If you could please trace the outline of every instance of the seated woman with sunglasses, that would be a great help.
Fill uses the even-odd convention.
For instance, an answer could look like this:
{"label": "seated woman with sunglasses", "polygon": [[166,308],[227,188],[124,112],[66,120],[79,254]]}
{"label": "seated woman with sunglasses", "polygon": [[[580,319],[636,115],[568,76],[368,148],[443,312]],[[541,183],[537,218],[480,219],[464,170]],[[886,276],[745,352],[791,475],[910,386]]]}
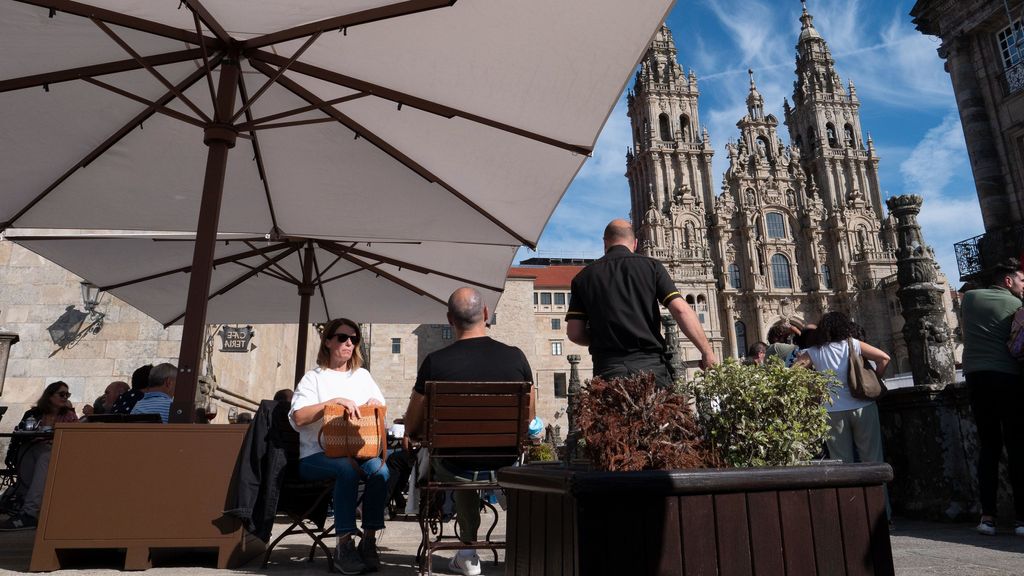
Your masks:
{"label": "seated woman with sunglasses", "polygon": [[[9,448],[8,459],[12,459],[18,475],[18,491],[23,500],[23,505],[19,511],[0,524],[0,530],[6,531],[35,529],[43,497],[46,478],[52,447],[52,438],[34,438],[30,439],[14,438]],[[25,413],[15,430],[41,430],[52,429],[57,422],[78,422],[78,417],[71,403],[68,385],[62,381],[56,381],[47,386],[33,407]]]}
{"label": "seated woman with sunglasses", "polygon": [[[358,574],[379,569],[380,563],[376,547],[376,531],[384,527],[388,469],[378,457],[357,461],[362,473],[356,470],[349,458],[327,458],[318,440],[326,404],[343,405],[349,413],[359,417],[358,405],[384,405],[384,397],[369,372],[362,368],[363,360],[359,346],[361,335],[358,325],[349,319],[334,319],[325,326],[315,368],[305,374],[295,389],[289,416],[300,437],[300,453],[299,474],[305,480],[335,479],[334,508],[338,540],[334,561],[341,574]],[[357,548],[354,541],[358,484],[361,479],[366,483],[362,505],[363,537]]]}

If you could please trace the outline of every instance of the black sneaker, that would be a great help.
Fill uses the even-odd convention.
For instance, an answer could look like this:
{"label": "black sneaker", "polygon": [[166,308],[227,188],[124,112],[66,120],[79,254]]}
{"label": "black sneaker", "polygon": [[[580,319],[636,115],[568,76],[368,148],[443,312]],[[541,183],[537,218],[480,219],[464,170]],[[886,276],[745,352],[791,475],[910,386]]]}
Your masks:
{"label": "black sneaker", "polygon": [[354,542],[353,537],[349,537],[345,542],[336,547],[334,562],[335,566],[342,574],[349,575],[355,575],[364,573],[367,568],[366,564],[362,560]]}
{"label": "black sneaker", "polygon": [[357,548],[360,557],[366,567],[366,572],[375,572],[379,570],[381,565],[379,556],[376,545],[376,538],[368,538],[364,537],[360,542]]}
{"label": "black sneaker", "polygon": [[19,514],[9,518],[0,524],[0,531],[10,531],[33,530],[37,528],[37,518],[23,514]]}

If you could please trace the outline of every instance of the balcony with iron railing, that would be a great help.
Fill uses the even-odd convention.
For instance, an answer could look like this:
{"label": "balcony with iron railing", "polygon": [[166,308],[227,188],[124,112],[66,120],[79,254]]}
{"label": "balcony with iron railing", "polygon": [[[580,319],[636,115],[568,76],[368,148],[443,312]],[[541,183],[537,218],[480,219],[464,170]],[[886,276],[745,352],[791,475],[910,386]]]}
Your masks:
{"label": "balcony with iron railing", "polygon": [[1024,91],[1024,62],[1020,62],[1005,70],[1002,74],[1004,96],[1011,96]]}
{"label": "balcony with iron railing", "polygon": [[990,230],[984,234],[973,237],[954,244],[954,248],[960,279],[965,281],[978,278],[983,272],[1000,261],[1010,257],[1020,258],[1024,250],[1024,224],[1017,224],[1007,227]]}

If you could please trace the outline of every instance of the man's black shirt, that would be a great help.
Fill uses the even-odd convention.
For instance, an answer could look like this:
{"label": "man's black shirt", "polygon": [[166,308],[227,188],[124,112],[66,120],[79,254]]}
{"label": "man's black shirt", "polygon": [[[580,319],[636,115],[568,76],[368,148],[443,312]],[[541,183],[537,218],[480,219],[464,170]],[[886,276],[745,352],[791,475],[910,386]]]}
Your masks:
{"label": "man's black shirt", "polygon": [[[518,348],[501,343],[485,336],[456,341],[447,347],[428,354],[419,368],[414,390],[421,394],[425,394],[425,383],[429,381],[482,382],[533,382],[532,370],[524,353]],[[482,459],[476,460],[460,459],[452,465],[467,470],[491,470],[511,464],[514,459]]]}
{"label": "man's black shirt", "polygon": [[572,280],[571,299],[565,319],[589,322],[590,354],[596,358],[619,357],[637,353],[648,354],[663,354],[664,340],[661,334],[661,305],[666,305],[673,299],[681,297],[663,265],[654,259],[634,254],[624,246],[617,245],[609,248],[605,256],[586,267]]}

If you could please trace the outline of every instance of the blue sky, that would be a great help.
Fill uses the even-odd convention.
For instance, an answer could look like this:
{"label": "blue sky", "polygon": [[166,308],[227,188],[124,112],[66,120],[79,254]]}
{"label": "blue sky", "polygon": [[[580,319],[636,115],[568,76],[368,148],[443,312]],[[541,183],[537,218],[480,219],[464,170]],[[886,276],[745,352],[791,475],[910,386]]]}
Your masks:
{"label": "blue sky", "polygon": [[[920,219],[926,241],[934,247],[941,267],[955,286],[958,279],[952,243],[984,232],[951,83],[936,52],[940,42],[915,30],[908,14],[915,0],[808,0],[816,28],[828,42],[843,80],[853,79],[860,97],[862,126],[872,136],[880,158],[882,196],[917,193],[926,198]],[[700,91],[700,121],[708,128],[715,151],[714,168],[716,187],[726,166],[724,145],[739,134],[735,124],[744,115],[748,81],[746,69],[753,68],[768,111],[781,118],[783,98],[792,96],[795,45],[799,34],[801,9],[799,0],[679,0],[668,21],[677,45],[681,66],[697,73]],[[624,97],[619,100],[599,138],[593,157],[588,160],[551,218],[538,245],[539,256],[601,256],[600,234],[608,220],[629,215],[629,194],[625,176],[625,152],[631,141]],[[789,142],[788,132],[783,125],[779,135]],[[536,255],[521,248],[518,258]]]}

